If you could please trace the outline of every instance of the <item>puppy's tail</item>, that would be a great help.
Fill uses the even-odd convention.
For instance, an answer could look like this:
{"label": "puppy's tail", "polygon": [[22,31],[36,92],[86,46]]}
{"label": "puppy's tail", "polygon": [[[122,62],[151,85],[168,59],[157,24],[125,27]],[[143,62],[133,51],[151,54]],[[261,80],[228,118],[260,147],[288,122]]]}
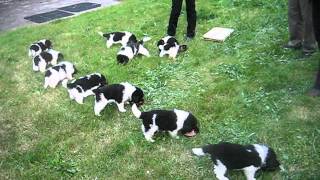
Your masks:
{"label": "puppy's tail", "polygon": [[178,52],[179,50],[179,52],[183,52],[187,50],[188,49],[187,45],[180,45],[179,48]]}
{"label": "puppy's tail", "polygon": [[100,93],[99,88],[104,86],[102,85],[97,88],[92,90],[92,92],[93,92],[95,96],[99,93]]}
{"label": "puppy's tail", "polygon": [[105,76],[101,74],[101,86],[107,85],[108,83],[108,82]]}
{"label": "puppy's tail", "polygon": [[58,53],[58,61],[62,61],[64,58],[63,54],[62,53]]}
{"label": "puppy's tail", "polygon": [[100,31],[99,30],[98,34],[103,37],[104,37],[104,33]]}
{"label": "puppy's tail", "polygon": [[146,36],[141,40],[144,42],[150,41],[151,39],[151,37]]}
{"label": "puppy's tail", "polygon": [[67,88],[68,80],[69,79],[64,79],[61,84],[63,84],[61,85],[65,88]]}
{"label": "puppy's tail", "polygon": [[33,54],[31,49],[29,49],[29,51],[28,56],[31,57],[32,55]]}
{"label": "puppy's tail", "polygon": [[142,40],[138,41],[139,42],[137,43],[142,45],[146,42],[151,40],[151,37],[145,36]]}
{"label": "puppy's tail", "polygon": [[213,145],[209,144],[209,145],[204,146],[200,148],[192,148],[192,153],[197,156],[205,156],[207,154],[211,153],[213,149]]}
{"label": "puppy's tail", "polygon": [[140,110],[138,109],[136,104],[133,104],[132,107],[132,111],[135,117],[140,118],[141,114],[142,114]]}

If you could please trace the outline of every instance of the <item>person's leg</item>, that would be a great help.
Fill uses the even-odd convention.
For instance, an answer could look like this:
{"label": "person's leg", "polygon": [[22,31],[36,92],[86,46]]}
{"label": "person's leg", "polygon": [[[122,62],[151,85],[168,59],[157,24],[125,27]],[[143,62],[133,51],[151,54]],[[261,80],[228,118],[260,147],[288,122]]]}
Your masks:
{"label": "person's leg", "polygon": [[188,23],[187,30],[187,37],[192,38],[195,36],[196,21],[197,17],[196,13],[195,0],[186,0],[186,4],[187,18]]}
{"label": "person's leg", "polygon": [[288,15],[289,33],[289,41],[287,45],[284,47],[289,48],[299,48],[301,47],[302,39],[302,17],[300,11],[300,9],[299,0],[288,0]]}
{"label": "person's leg", "polygon": [[[313,3],[313,24],[315,35],[315,37],[318,43],[318,47],[320,51],[320,10],[319,12],[320,6],[320,1],[316,0],[314,0]],[[320,96],[320,60],[318,63],[318,71],[316,77],[315,83],[313,88],[309,93],[310,96]]]}
{"label": "person's leg", "polygon": [[313,21],[312,21],[313,23],[315,38],[318,43],[318,47],[320,51],[320,45],[319,47],[320,41],[320,10],[319,12],[320,6],[320,1],[318,0],[314,0],[313,3]]}
{"label": "person's leg", "polygon": [[311,96],[320,96],[320,62],[319,60],[319,64],[317,73],[315,83],[313,88],[309,91],[308,95]]}
{"label": "person's leg", "polygon": [[182,1],[184,0],[172,0],[172,7],[170,16],[169,23],[167,31],[167,34],[171,36],[175,36],[176,32],[177,22],[178,24],[178,18],[179,18],[182,6]]}
{"label": "person's leg", "polygon": [[303,22],[303,40],[302,49],[304,53],[308,53],[310,54],[314,52],[315,52],[316,46],[315,36],[314,34],[312,18],[312,2],[308,0],[299,0]]}

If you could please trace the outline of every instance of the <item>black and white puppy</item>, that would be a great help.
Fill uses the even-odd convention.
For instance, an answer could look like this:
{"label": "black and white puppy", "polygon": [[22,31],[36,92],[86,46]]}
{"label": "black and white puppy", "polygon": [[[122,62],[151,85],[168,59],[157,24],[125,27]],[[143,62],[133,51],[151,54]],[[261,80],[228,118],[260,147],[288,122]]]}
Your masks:
{"label": "black and white puppy", "polygon": [[83,104],[83,99],[88,96],[93,95],[94,95],[93,90],[96,89],[101,86],[107,85],[107,81],[104,75],[103,75],[99,73],[92,73],[94,74],[90,74],[83,77],[77,78],[79,79],[74,80],[67,84],[67,88],[69,95],[70,99],[75,99],[76,102],[80,104]]}
{"label": "black and white puppy", "polygon": [[128,42],[138,42],[137,38],[136,37],[133,33],[124,31],[125,32],[114,32],[106,33],[98,32],[101,36],[106,38],[106,44],[107,48],[109,48],[114,44],[121,44],[122,46],[126,46]]}
{"label": "black and white puppy", "polygon": [[187,45],[179,45],[179,43],[176,39],[175,37],[171,36],[167,36],[158,41],[157,45],[160,53],[159,56],[162,57],[165,55],[168,55],[170,59],[171,58],[175,59],[177,55],[179,52],[183,52],[187,50]]}
{"label": "black and white puppy", "polygon": [[29,50],[29,56],[30,56],[34,57],[38,55],[42,52],[52,48],[52,42],[50,40],[44,39],[42,40],[40,40],[30,45]]}
{"label": "black and white puppy", "polygon": [[145,42],[151,39],[147,37],[142,40],[138,42],[127,42],[129,43],[125,46],[121,47],[120,51],[117,54],[117,59],[118,63],[122,64],[126,64],[127,63],[137,55],[140,54],[145,56],[150,57],[149,51],[143,46],[144,42]]}
{"label": "black and white puppy", "polygon": [[116,103],[118,108],[120,112],[126,112],[124,105],[126,102],[135,103],[141,106],[144,102],[144,95],[143,91],[139,88],[127,82],[123,83],[117,84],[114,84],[100,87],[92,91],[95,93],[95,102],[94,109],[95,115],[100,116],[100,113],[104,108],[107,104],[114,102]]}
{"label": "black and white puppy", "polygon": [[44,51],[42,52],[38,55],[33,58],[33,70],[36,71],[45,72],[46,68],[49,64],[54,65],[56,65],[59,60],[60,62],[63,58],[63,55],[58,51],[57,51],[50,49],[48,51]]}
{"label": "black and white puppy", "polygon": [[64,80],[67,79],[71,80],[73,79],[72,75],[76,73],[77,71],[75,67],[72,63],[65,61],[64,62],[60,62],[60,63],[47,69],[45,73],[45,79],[44,88],[47,88],[49,85],[49,87],[54,88],[57,86],[59,82]]}
{"label": "black and white puppy", "polygon": [[225,142],[222,142],[218,144],[211,144],[204,146],[201,148],[193,148],[192,153],[198,156],[203,156],[207,154],[211,155],[211,158],[213,162],[213,170],[216,176],[220,180],[229,180],[225,175],[226,175],[227,170],[232,170],[237,169],[243,170],[248,180],[255,180],[255,174],[258,170],[269,171],[277,170],[280,166],[280,164],[273,149],[270,148],[265,145],[258,144],[246,145],[242,145]]}
{"label": "black and white puppy", "polygon": [[153,138],[152,138],[155,133],[159,131],[167,131],[173,138],[178,138],[178,133],[182,134],[189,137],[195,136],[199,131],[197,119],[190,113],[182,110],[175,109],[170,111],[166,110],[155,110],[144,112],[140,111],[134,103],[132,106],[132,111],[136,118],[142,119],[142,123],[143,123],[141,127],[146,140],[150,142],[154,142]]}

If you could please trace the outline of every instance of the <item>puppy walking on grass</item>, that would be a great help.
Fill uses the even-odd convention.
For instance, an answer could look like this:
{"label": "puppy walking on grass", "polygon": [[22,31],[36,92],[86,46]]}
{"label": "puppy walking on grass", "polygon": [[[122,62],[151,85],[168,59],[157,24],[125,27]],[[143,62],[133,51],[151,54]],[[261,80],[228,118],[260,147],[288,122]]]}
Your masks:
{"label": "puppy walking on grass", "polygon": [[144,135],[147,141],[154,142],[153,138],[152,138],[155,133],[159,131],[167,131],[174,138],[178,138],[178,132],[188,137],[195,136],[199,131],[197,119],[190,113],[182,110],[175,109],[171,111],[165,110],[154,110],[145,112],[141,112],[134,103],[132,106],[132,111],[135,117],[142,119],[142,123],[143,123],[141,127]]}
{"label": "puppy walking on grass", "polygon": [[193,148],[192,151],[194,155],[201,156],[210,155],[213,162],[213,169],[214,173],[219,180],[229,180],[226,176],[227,170],[243,170],[248,180],[255,180],[255,175],[258,170],[267,171],[273,171],[281,168],[274,150],[270,148],[265,145],[258,144],[246,145],[245,146],[226,142],[221,142],[218,144],[212,144],[206,145],[200,148]]}
{"label": "puppy walking on grass", "polygon": [[93,90],[93,92],[95,95],[95,100],[94,111],[96,116],[101,116],[100,112],[104,109],[107,104],[112,103],[116,103],[117,107],[120,112],[126,112],[125,108],[124,107],[127,102],[132,103],[130,104],[135,103],[139,105],[143,105],[144,101],[144,94],[142,90],[140,88],[133,85],[127,82],[123,82],[125,83],[116,84],[112,84],[107,86],[102,86],[98,88]]}

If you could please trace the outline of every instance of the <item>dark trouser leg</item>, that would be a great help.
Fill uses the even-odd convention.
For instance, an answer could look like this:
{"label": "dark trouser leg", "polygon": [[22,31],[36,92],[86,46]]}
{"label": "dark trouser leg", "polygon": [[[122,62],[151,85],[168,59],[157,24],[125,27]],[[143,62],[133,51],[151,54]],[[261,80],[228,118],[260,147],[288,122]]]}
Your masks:
{"label": "dark trouser leg", "polygon": [[[315,37],[318,43],[318,47],[320,51],[320,10],[319,12],[320,6],[320,1],[316,0],[314,0],[313,3],[313,24],[315,35]],[[316,79],[315,83],[314,88],[320,90],[320,59],[319,61],[318,70]]]}
{"label": "dark trouser leg", "polygon": [[319,65],[317,74],[315,83],[314,88],[320,90],[320,63],[319,61]]}
{"label": "dark trouser leg", "polygon": [[[314,28],[315,38],[319,45],[320,41],[320,10],[319,12],[320,8],[320,1],[318,0],[314,0],[313,3],[313,24]],[[318,46],[319,48],[320,50],[320,46]]]}
{"label": "dark trouser leg", "polygon": [[301,13],[303,21],[303,51],[306,52],[314,52],[316,47],[315,35],[314,34],[312,18],[312,2],[308,0],[299,0],[300,7],[301,9]]}
{"label": "dark trouser leg", "polygon": [[288,44],[292,46],[295,46],[301,43],[302,41],[302,27],[303,29],[302,22],[302,16],[300,12],[300,7],[299,0],[288,0],[288,15],[289,33],[289,42]]}
{"label": "dark trouser leg", "polygon": [[195,0],[186,0],[187,19],[188,23],[187,32],[187,36],[192,38],[193,37],[195,36],[196,20],[197,18],[195,6]]}
{"label": "dark trouser leg", "polygon": [[172,0],[172,7],[170,16],[169,23],[167,31],[167,34],[171,36],[175,36],[176,32],[177,22],[178,24],[178,18],[179,18],[182,6],[182,4],[183,0]]}

